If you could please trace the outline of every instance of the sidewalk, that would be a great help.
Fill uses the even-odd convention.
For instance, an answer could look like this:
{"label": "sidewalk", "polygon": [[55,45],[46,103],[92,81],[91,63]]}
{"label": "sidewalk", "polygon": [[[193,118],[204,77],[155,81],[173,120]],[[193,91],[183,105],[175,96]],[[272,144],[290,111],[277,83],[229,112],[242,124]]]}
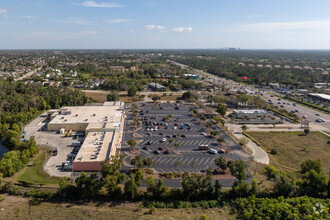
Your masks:
{"label": "sidewalk", "polygon": [[[269,159],[268,155],[264,150],[249,139],[248,139],[249,141],[246,146],[252,151],[252,155],[254,156],[254,160],[259,163],[264,164],[269,164]],[[242,132],[242,129],[237,127],[237,125],[227,124],[225,125],[229,128],[228,129],[232,130],[232,134],[237,138],[240,139],[244,137],[247,138]]]}

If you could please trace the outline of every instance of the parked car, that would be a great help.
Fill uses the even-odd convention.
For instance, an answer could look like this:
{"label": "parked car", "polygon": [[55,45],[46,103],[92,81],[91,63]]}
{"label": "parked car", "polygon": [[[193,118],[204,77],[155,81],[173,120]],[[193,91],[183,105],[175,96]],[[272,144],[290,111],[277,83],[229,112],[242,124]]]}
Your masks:
{"label": "parked car", "polygon": [[147,146],[143,146],[142,149],[144,150],[148,150],[148,147]]}
{"label": "parked car", "polygon": [[163,142],[164,142],[168,139],[164,138],[160,141]]}
{"label": "parked car", "polygon": [[169,154],[171,153],[167,150],[163,152],[165,153],[163,154]]}
{"label": "parked car", "polygon": [[320,116],[320,114],[318,113],[314,114],[317,116]]}
{"label": "parked car", "polygon": [[158,150],[162,151],[166,151],[165,150],[163,147],[159,147]]}
{"label": "parked car", "polygon": [[218,153],[217,150],[214,149],[210,149],[208,152],[208,153],[213,154],[217,154]]}
{"label": "parked car", "polygon": [[208,145],[206,144],[207,145],[202,144],[198,146],[198,150],[209,150],[210,149]]}
{"label": "parked car", "polygon": [[161,153],[157,150],[154,150],[153,153],[155,154],[159,154]]}
{"label": "parked car", "polygon": [[224,149],[220,149],[219,148],[218,153],[223,154],[225,153],[225,150]]}
{"label": "parked car", "polygon": [[206,136],[208,135],[204,132],[202,132],[201,135]]}
{"label": "parked car", "polygon": [[182,134],[181,136],[182,138],[186,138],[186,135]]}

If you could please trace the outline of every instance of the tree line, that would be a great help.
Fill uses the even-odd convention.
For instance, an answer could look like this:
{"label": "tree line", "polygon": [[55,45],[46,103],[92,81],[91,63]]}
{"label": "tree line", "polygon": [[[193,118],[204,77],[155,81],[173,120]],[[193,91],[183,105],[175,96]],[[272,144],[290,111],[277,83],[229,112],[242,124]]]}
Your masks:
{"label": "tree line", "polygon": [[82,105],[86,104],[88,100],[86,96],[82,93],[80,91],[69,88],[44,87],[40,84],[28,84],[21,82],[14,82],[7,80],[0,80],[0,139],[3,145],[4,145],[12,151],[6,153],[0,161],[0,172],[5,176],[10,176],[24,167],[30,157],[37,153],[38,151],[34,138],[21,142],[21,136],[23,127],[30,121],[43,111],[52,108],[59,108],[63,106],[69,106]]}

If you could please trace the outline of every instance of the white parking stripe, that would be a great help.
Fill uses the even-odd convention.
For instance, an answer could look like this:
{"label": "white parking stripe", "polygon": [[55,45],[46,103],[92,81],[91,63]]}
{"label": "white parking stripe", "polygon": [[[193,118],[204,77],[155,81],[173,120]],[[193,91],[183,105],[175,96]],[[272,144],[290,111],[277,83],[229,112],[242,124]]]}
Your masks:
{"label": "white parking stripe", "polygon": [[170,161],[173,159],[171,158],[165,162],[164,165],[165,165]]}
{"label": "white parking stripe", "polygon": [[192,159],[188,162],[189,166],[191,162],[194,158],[191,158]]}
{"label": "white parking stripe", "polygon": [[207,158],[207,159],[204,163],[204,165],[206,165],[208,160],[211,158]]}
{"label": "white parking stripe", "polygon": [[198,163],[198,167],[204,159],[203,157],[202,160]]}
{"label": "white parking stripe", "polygon": [[184,161],[183,163],[182,161],[182,166],[184,164],[187,159],[188,161],[188,159],[187,157]]}
{"label": "white parking stripe", "polygon": [[210,161],[210,166],[212,164],[215,159],[216,158],[212,158],[211,163]]}
{"label": "white parking stripe", "polygon": [[179,158],[177,157],[176,156],[175,160],[174,160],[168,165],[171,165]]}

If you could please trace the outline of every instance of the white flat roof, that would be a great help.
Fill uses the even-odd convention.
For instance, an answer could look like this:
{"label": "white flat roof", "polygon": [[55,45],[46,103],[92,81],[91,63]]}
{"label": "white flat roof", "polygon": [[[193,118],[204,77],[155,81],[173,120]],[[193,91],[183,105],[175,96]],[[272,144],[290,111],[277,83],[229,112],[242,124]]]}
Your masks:
{"label": "white flat roof", "polygon": [[330,101],[330,95],[319,93],[309,93],[309,95],[319,97],[327,100]]}
{"label": "white flat roof", "polygon": [[113,142],[114,136],[115,136],[115,132],[105,132],[102,131],[98,132],[89,132],[84,141],[74,161],[75,162],[93,162],[104,161],[110,157],[110,153]]}
{"label": "white flat roof", "polygon": [[109,128],[110,127],[118,127],[122,122],[123,106],[123,102],[105,102],[105,104],[101,106],[86,106],[68,107],[64,107],[58,110],[51,110],[52,115],[52,119],[49,124],[84,124],[89,127],[94,126],[94,128],[99,127],[103,127],[106,123],[105,127]]}
{"label": "white flat roof", "polygon": [[267,113],[267,111],[259,109],[246,110],[242,109],[244,110],[234,110],[235,113],[239,113],[250,114],[259,113],[263,113],[263,114]]}

